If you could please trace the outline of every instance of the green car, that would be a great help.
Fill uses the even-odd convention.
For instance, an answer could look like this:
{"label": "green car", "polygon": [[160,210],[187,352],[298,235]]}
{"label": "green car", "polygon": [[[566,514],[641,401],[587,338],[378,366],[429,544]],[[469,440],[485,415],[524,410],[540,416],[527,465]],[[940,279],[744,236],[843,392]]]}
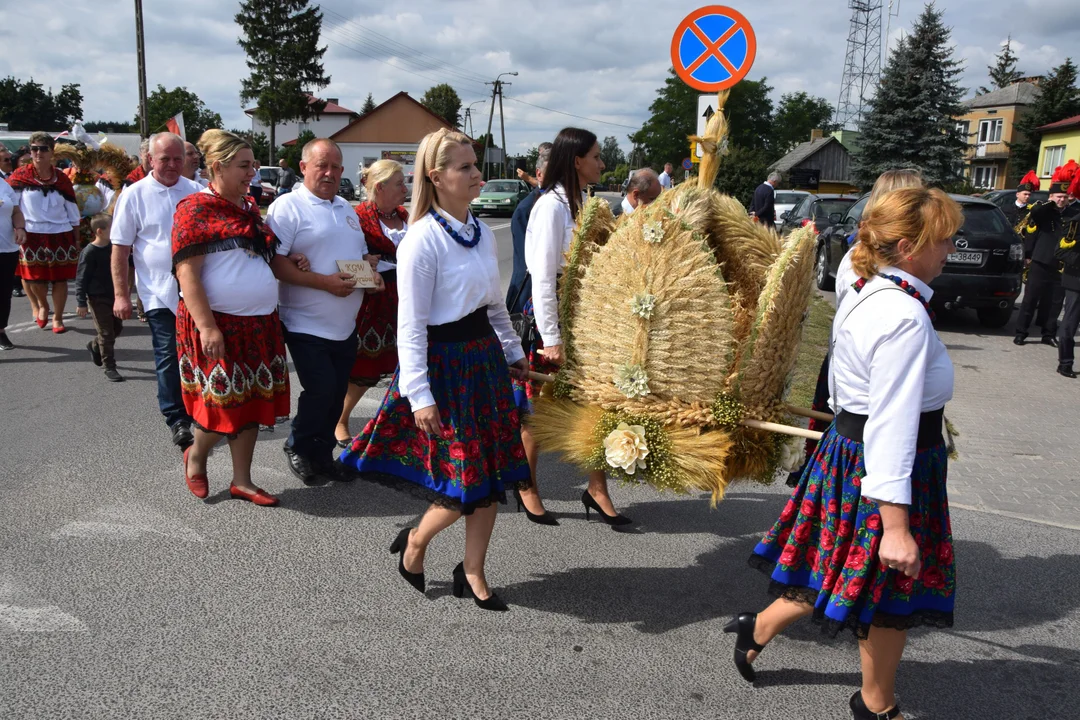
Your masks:
{"label": "green car", "polygon": [[521,180],[514,179],[512,180],[490,180],[483,186],[480,196],[471,202],[470,209],[474,215],[479,216],[483,214],[504,214],[508,216],[513,214],[521,200],[525,198],[530,192],[529,186]]}

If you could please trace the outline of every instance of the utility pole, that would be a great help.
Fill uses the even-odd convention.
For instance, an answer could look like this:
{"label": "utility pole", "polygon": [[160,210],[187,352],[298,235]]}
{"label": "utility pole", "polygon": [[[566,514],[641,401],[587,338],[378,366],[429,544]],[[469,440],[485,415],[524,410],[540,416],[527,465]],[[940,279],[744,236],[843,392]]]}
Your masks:
{"label": "utility pole", "polygon": [[149,136],[149,123],[147,105],[147,97],[144,36],[142,12],[142,0],[135,0],[135,16],[137,41],[138,90],[139,94],[140,136],[145,139]]}
{"label": "utility pole", "polygon": [[483,180],[488,181],[488,169],[487,154],[492,125],[495,106],[495,98],[499,91],[499,80],[497,79],[494,83],[490,83],[493,87],[491,107],[489,114],[489,121],[485,138],[483,156],[481,160],[483,164]]}
{"label": "utility pole", "polygon": [[503,156],[503,161],[501,165],[502,169],[501,178],[507,178],[507,150],[505,134],[505,125],[502,99],[503,95],[502,90],[504,84],[500,82],[498,85],[499,107],[500,117],[501,137]]}

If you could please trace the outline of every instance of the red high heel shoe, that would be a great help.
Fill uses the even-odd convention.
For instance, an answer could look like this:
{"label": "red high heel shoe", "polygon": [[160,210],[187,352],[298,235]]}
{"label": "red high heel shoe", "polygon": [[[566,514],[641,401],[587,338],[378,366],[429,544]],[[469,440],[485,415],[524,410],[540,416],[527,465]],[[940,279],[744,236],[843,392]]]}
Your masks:
{"label": "red high heel shoe", "polygon": [[254,492],[234,485],[230,485],[230,495],[234,498],[245,500],[251,502],[256,505],[269,507],[278,505],[279,501],[276,497],[271,495],[260,488],[256,488]]}
{"label": "red high heel shoe", "polygon": [[184,450],[183,455],[184,471],[185,481],[189,489],[197,498],[204,499],[208,496],[208,477],[204,474],[188,476],[187,469],[189,448]]}

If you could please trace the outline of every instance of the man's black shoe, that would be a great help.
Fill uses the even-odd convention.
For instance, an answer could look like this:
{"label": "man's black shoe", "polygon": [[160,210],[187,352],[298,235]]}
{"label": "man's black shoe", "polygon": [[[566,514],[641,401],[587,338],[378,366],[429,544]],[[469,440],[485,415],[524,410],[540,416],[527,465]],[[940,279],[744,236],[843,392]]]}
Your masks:
{"label": "man's black shoe", "polygon": [[121,376],[115,367],[111,367],[104,370],[104,374],[107,380],[111,382],[123,382],[124,380],[123,376]]}
{"label": "man's black shoe", "polygon": [[1056,338],[1051,336],[1044,336],[1041,340],[1041,344],[1051,346],[1057,348],[1058,346],[1058,342]]}
{"label": "man's black shoe", "polygon": [[1071,366],[1059,366],[1057,369],[1057,373],[1063,376],[1068,378],[1073,379],[1077,378],[1077,373],[1073,370]]}
{"label": "man's black shoe", "polygon": [[1025,344],[1026,336],[1014,336],[1013,342],[1015,345],[1022,346]]}
{"label": "man's black shoe", "polygon": [[4,331],[0,331],[0,350],[11,350],[15,348],[15,347],[8,337]]}
{"label": "man's black shoe", "polygon": [[96,346],[96,342],[92,340],[87,343],[87,350],[90,352],[92,361],[97,367],[102,367],[103,363],[102,357],[99,350]]}
{"label": "man's black shoe", "polygon": [[338,461],[332,459],[318,465],[318,472],[325,477],[338,482],[352,482],[355,478],[355,472]]}
{"label": "man's black shoe", "polygon": [[325,484],[330,478],[319,472],[309,458],[297,453],[291,448],[286,446],[283,449],[287,457],[289,468],[295,476],[301,480],[306,486],[312,486]]}
{"label": "man's black shoe", "polygon": [[172,437],[172,442],[183,450],[194,444],[194,436],[189,422],[181,421],[173,425],[171,429]]}

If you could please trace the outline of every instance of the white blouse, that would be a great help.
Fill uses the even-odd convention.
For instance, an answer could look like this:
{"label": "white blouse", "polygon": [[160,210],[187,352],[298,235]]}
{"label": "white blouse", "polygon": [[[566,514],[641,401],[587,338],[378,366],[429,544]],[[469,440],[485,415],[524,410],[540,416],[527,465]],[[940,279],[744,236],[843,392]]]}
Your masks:
{"label": "white blouse", "polygon": [[[915,456],[920,413],[942,409],[952,397],[954,378],[953,365],[922,304],[886,279],[875,276],[860,292],[846,293],[834,320],[830,380],[831,405],[834,409],[868,416],[864,431],[864,450],[866,474],[861,486],[861,495],[875,500],[903,504],[911,503],[911,472]],[[897,268],[885,267],[880,272],[900,277],[911,283],[928,302],[933,292],[925,283]]]}
{"label": "white blouse", "polygon": [[855,243],[845,254],[842,258],[837,271],[835,283],[836,303],[838,309],[844,298],[853,289],[851,285],[859,279],[852,266],[852,250],[857,243]]}
{"label": "white blouse", "polygon": [[[572,243],[575,226],[565,190],[560,183],[538,198],[531,211],[524,244],[526,265],[532,279],[532,297],[537,328],[546,347],[561,345],[557,296],[557,279],[566,261],[566,255]],[[587,194],[582,192],[582,205],[587,201]]]}
{"label": "white blouse", "polygon": [[[489,320],[499,339],[508,363],[513,363],[525,357],[520,340],[513,329],[502,294],[495,237],[486,224],[480,222],[481,238],[476,247],[468,248],[455,241],[429,214],[409,227],[397,256],[397,267],[399,296],[397,342],[400,369],[399,386],[401,394],[408,398],[413,412],[435,404],[428,375],[428,326],[455,322],[486,305]],[[464,224],[442,212],[451,229],[467,238]],[[468,226],[472,227],[473,219],[470,213]]]}
{"label": "white blouse", "polygon": [[[77,204],[64,198],[58,191],[51,190],[47,193],[38,188],[26,188],[21,191],[20,206],[26,221],[26,231],[44,234],[57,234],[69,231],[80,225],[81,217]],[[53,172],[61,172],[55,168]]]}
{"label": "white blouse", "polygon": [[20,194],[15,192],[5,181],[0,180],[0,253],[7,253],[18,252],[19,247],[14,238],[13,211],[18,207],[20,200]]}
{"label": "white blouse", "polygon": [[[402,229],[391,229],[380,219],[380,225],[385,237],[391,241],[397,248],[405,236],[408,229],[408,223],[403,223]],[[382,273],[396,269],[396,263],[381,258],[375,271]]]}

